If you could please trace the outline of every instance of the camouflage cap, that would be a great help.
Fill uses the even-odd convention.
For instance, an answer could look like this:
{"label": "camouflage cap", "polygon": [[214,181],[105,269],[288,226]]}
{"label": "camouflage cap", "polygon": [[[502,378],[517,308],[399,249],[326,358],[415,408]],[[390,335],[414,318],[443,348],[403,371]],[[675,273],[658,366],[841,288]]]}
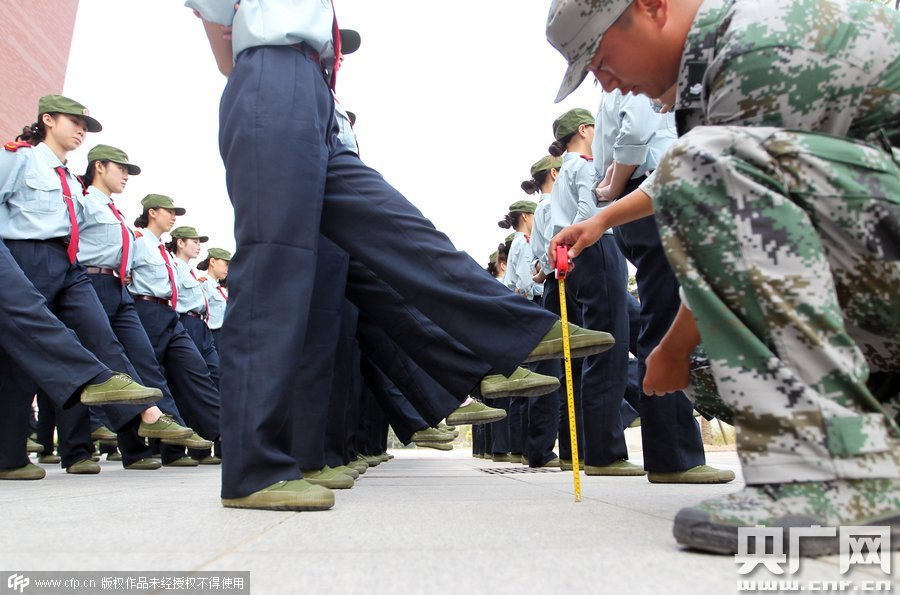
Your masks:
{"label": "camouflage cap", "polygon": [[595,123],[595,118],[588,110],[581,108],[576,108],[566,112],[557,118],[553,123],[553,135],[556,140],[560,140],[577,131],[580,125],[588,125],[593,126]]}
{"label": "camouflage cap", "polygon": [[208,249],[207,254],[208,257],[228,261],[232,260],[232,255],[229,251],[219,248],[213,247]]}
{"label": "camouflage cap", "polygon": [[554,0],[551,5],[546,28],[546,35],[549,43],[565,57],[569,64],[555,101],[560,102],[579,86],[587,74],[589,65],[597,49],[603,35],[615,22],[631,4],[633,0]]}
{"label": "camouflage cap", "polygon": [[172,199],[167,196],[159,194],[149,194],[140,201],[145,211],[151,208],[162,208],[174,210],[177,216],[185,215],[186,211],[184,208],[176,207]]}
{"label": "camouflage cap", "polygon": [[509,206],[509,212],[512,213],[516,212],[527,213],[533,214],[537,206],[536,202],[525,200],[517,201]]}
{"label": "camouflage cap", "polygon": [[531,165],[530,173],[533,178],[538,174],[553,169],[559,169],[562,164],[562,157],[546,156]]}
{"label": "camouflage cap", "polygon": [[207,242],[209,237],[200,235],[194,227],[186,226],[180,226],[170,231],[170,234],[173,239],[197,239],[201,242]]}
{"label": "camouflage cap", "polygon": [[88,132],[100,132],[103,126],[95,119],[90,117],[88,108],[79,103],[61,95],[47,95],[39,98],[38,113],[38,122],[42,114],[49,113],[57,113],[78,116],[84,119],[86,126]]}
{"label": "camouflage cap", "polygon": [[111,146],[101,144],[92,148],[88,154],[88,162],[108,160],[126,167],[129,175],[137,175],[141,173],[141,169],[139,166],[129,163],[127,154],[121,150]]}

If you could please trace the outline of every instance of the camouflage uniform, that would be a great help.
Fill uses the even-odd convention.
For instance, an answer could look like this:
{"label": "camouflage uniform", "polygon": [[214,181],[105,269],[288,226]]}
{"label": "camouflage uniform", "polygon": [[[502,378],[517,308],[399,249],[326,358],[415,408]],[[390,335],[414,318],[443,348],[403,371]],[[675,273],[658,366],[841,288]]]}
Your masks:
{"label": "camouflage uniform", "polygon": [[[673,530],[678,541],[704,550],[736,552],[737,527],[756,524],[781,525],[889,524],[900,546],[900,468],[895,426],[865,385],[870,369],[888,374],[900,372],[900,151],[900,15],[876,2],[842,0],[704,0],[695,16],[682,55],[675,106],[680,138],[641,189],[652,197],[664,247],[697,321],[711,366],[693,370],[691,394],[701,402],[713,395],[710,370],[725,405],[733,411],[746,489],[679,511]],[[618,1],[574,2],[564,15],[573,20],[579,10],[599,23]],[[837,540],[826,540],[807,554],[836,553]],[[587,68],[582,56],[571,50],[568,63]],[[562,88],[568,92],[577,76],[569,73]]]}

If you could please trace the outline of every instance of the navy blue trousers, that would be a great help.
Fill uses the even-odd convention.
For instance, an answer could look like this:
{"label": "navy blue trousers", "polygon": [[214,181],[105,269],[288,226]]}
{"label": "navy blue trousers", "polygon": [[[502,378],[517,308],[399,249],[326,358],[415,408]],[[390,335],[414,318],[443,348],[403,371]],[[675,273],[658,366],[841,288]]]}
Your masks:
{"label": "navy blue trousers", "polygon": [[627,291],[627,271],[625,261],[612,236],[606,234],[597,243],[583,251],[574,262],[574,269],[568,276],[567,287],[580,307],[583,325],[590,329],[608,332],[619,339],[613,348],[603,353],[584,358],[581,379],[581,406],[583,423],[585,464],[602,466],[627,457],[621,410],[627,383],[627,373],[629,322]]}
{"label": "navy blue trousers", "polygon": [[348,419],[351,414],[351,409],[354,405],[353,394],[356,378],[359,374],[359,361],[356,340],[357,310],[348,300],[342,298],[340,335],[335,358],[335,362],[325,439],[325,464],[332,467],[346,464],[356,456],[351,457],[349,423]]}
{"label": "navy blue trousers", "polygon": [[[177,314],[168,306],[138,299],[134,304],[142,325],[151,344],[157,361],[165,371],[167,380],[180,413],[191,428],[208,440],[216,440],[220,435],[220,397],[210,375],[208,366],[191,338],[180,322]],[[166,462],[166,449],[163,449],[164,462]]]}
{"label": "navy blue trousers", "polygon": [[[38,340],[47,340],[49,348],[34,356],[45,361],[45,367],[59,366],[64,370],[70,369],[82,385],[90,379],[73,363],[84,362],[95,375],[103,373],[104,368],[83,356],[82,349],[73,346],[78,341],[109,369],[129,374],[140,382],[140,378],[127,358],[124,349],[112,331],[96,294],[81,265],[69,263],[65,245],[54,241],[6,240],[5,244],[18,266],[42,297],[32,304],[39,316],[33,322],[39,333],[24,345],[13,349],[21,356]],[[0,417],[0,468],[20,467],[29,462],[22,447],[29,432],[30,405],[38,387],[30,377],[29,370],[17,366],[16,361],[5,352],[0,357],[0,410],[7,413]],[[70,392],[66,389],[46,393],[57,407],[57,424],[66,440],[59,444],[63,467],[89,457],[93,451],[88,410],[74,398],[77,391]],[[59,320],[73,331],[74,335],[41,322],[42,317],[41,307],[45,302]],[[131,419],[139,415],[145,406],[116,405],[105,407],[111,413],[115,412],[122,418]],[[61,352],[73,350],[72,359]],[[62,361],[48,359],[62,354]],[[3,291],[10,289],[4,277]]]}
{"label": "navy blue trousers", "polygon": [[83,347],[77,336],[50,311],[43,295],[35,289],[34,285],[15,260],[4,242],[0,241],[0,349],[55,402],[61,405],[75,403],[83,386],[96,377],[110,373],[109,369],[97,359],[95,355]]}
{"label": "navy blue trousers", "polygon": [[206,362],[209,370],[210,376],[217,388],[219,384],[219,373],[220,359],[216,347],[212,332],[207,325],[202,319],[186,314],[180,314],[180,322],[194,342],[197,349]]}
{"label": "navy blue trousers", "polygon": [[[638,386],[642,386],[646,365],[646,358],[659,343],[672,323],[680,305],[677,280],[666,258],[653,216],[614,228],[615,236],[624,255],[637,269],[636,275],[640,299],[640,328],[636,355],[638,359]],[[688,469],[706,462],[699,426],[693,416],[693,405],[681,391],[663,397],[649,396],[640,391],[639,410],[641,420],[644,466],[648,471],[671,472]],[[636,182],[632,181],[626,193],[636,188]]]}
{"label": "navy blue trousers", "polygon": [[[226,182],[235,213],[236,254],[230,265],[228,321],[224,328],[222,374],[224,456],[222,497],[241,497],[281,480],[299,478],[299,467],[291,452],[292,424],[285,416],[292,394],[291,360],[301,351],[307,330],[319,232],[375,273],[412,305],[488,364],[510,375],[555,321],[554,317],[505,289],[460,251],[380,175],[336,143],[333,97],[316,62],[289,47],[256,47],[239,55],[222,98],[220,109],[220,149],[226,169]],[[283,316],[286,303],[295,305],[290,316]],[[286,165],[284,155],[293,156]]]}
{"label": "navy blue trousers", "polygon": [[427,428],[428,424],[418,413],[401,391],[379,367],[363,352],[361,360],[361,372],[366,385],[371,391],[378,406],[383,413],[388,423],[393,429],[398,439],[404,443],[408,443],[415,432]]}

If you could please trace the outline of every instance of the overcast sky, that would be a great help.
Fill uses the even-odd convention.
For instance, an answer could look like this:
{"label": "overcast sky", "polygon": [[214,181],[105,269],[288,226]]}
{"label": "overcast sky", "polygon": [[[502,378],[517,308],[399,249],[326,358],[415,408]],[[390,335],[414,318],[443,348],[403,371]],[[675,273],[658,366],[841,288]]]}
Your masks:
{"label": "overcast sky", "polygon": [[[482,264],[508,232],[497,227],[509,204],[526,196],[519,188],[533,162],[543,156],[552,140],[551,123],[555,117],[574,106],[596,111],[601,89],[587,82],[561,105],[552,103],[565,68],[563,58],[545,41],[544,28],[549,2],[542,0],[459,0],[450,3],[404,0],[335,0],[339,24],[361,32],[362,48],[345,59],[338,82],[338,96],[345,107],[358,115],[356,129],[363,160],[382,174],[457,244]],[[64,93],[89,107],[105,128],[69,157],[77,172],[83,170],[88,149],[101,142],[122,148],[145,172],[132,178],[119,201],[130,218],[139,215],[139,200],[149,192],[168,194],[188,210],[177,224],[193,225],[211,238],[210,245],[233,248],[233,220],[217,145],[217,110],[225,79],[216,71],[200,22],[177,0],[80,0]]]}

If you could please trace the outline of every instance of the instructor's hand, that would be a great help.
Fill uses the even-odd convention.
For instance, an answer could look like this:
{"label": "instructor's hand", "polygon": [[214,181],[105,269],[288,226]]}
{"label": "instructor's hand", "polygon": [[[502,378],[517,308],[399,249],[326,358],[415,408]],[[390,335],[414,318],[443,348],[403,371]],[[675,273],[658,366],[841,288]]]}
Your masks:
{"label": "instructor's hand", "polygon": [[686,388],[690,382],[690,356],[668,349],[661,343],[650,354],[646,360],[646,371],[643,383],[643,392],[648,395],[662,396]]}
{"label": "instructor's hand", "polygon": [[548,251],[550,262],[555,266],[555,261],[556,247],[561,244],[570,246],[568,253],[570,261],[577,257],[583,250],[597,242],[606,230],[601,220],[599,220],[597,215],[589,219],[568,227],[564,229],[551,240]]}

